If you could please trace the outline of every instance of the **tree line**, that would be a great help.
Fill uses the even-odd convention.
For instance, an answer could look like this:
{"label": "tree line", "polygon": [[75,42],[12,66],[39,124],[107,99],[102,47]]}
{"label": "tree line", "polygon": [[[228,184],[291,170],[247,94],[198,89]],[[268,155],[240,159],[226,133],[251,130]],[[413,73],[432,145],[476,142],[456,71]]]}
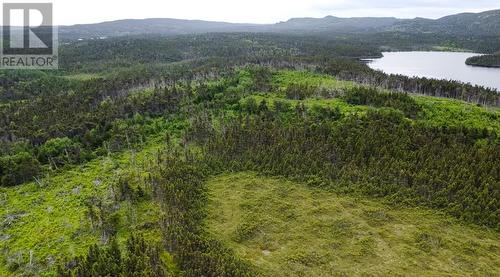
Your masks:
{"label": "tree line", "polygon": [[188,138],[204,146],[207,163],[226,170],[254,170],[269,174],[297,178],[316,186],[383,197],[397,203],[407,203],[441,209],[463,220],[496,228],[500,227],[498,192],[500,178],[498,169],[500,148],[497,133],[482,129],[471,128],[433,127],[424,123],[413,124],[405,120],[403,113],[389,110],[371,111],[365,116],[335,116],[325,119],[318,117],[312,108],[304,113],[304,107],[299,104],[294,108],[287,109],[285,118],[282,110],[261,108],[259,112],[227,120],[220,128],[215,129],[207,116],[197,119],[196,129]]}
{"label": "tree line", "polygon": [[500,95],[498,91],[480,86],[462,83],[453,81],[414,77],[409,77],[401,75],[389,74],[374,70],[363,64],[357,63],[347,60],[342,60],[335,62],[326,62],[319,68],[320,72],[330,74],[344,80],[354,81],[359,83],[396,91],[419,94],[438,97],[451,98],[478,104],[492,106],[500,107]]}
{"label": "tree line", "polygon": [[487,67],[500,67],[500,54],[493,54],[491,55],[483,55],[471,57],[466,60],[466,64],[469,65]]}

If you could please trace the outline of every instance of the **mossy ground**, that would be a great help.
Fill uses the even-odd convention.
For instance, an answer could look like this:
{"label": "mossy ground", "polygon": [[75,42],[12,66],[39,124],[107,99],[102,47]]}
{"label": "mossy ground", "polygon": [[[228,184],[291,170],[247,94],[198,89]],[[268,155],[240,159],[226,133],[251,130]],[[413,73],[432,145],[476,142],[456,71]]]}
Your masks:
{"label": "mossy ground", "polygon": [[219,176],[209,181],[210,198],[208,228],[213,235],[235,251],[238,256],[250,261],[266,276],[427,276],[447,275],[452,276],[472,275],[477,276],[496,276],[500,270],[500,235],[494,231],[461,224],[456,220],[432,210],[413,208],[400,208],[383,204],[375,199],[357,198],[339,195],[282,179],[262,177],[248,172]]}
{"label": "mossy ground", "polygon": [[[147,175],[145,163],[151,162],[161,144],[160,136],[139,152],[130,151],[97,159],[88,163],[41,179],[41,185],[36,182],[26,184],[11,188],[0,188],[0,220],[2,220],[0,227],[0,276],[9,276],[16,272],[16,267],[20,267],[17,271],[30,272],[29,262],[30,252],[33,253],[33,272],[51,272],[58,259],[65,259],[86,253],[90,245],[101,243],[101,232],[92,229],[86,214],[87,210],[85,202],[92,197],[109,198],[111,187],[121,175],[131,176],[137,183],[141,182],[141,176]],[[117,236],[118,242],[124,242],[132,232],[144,235],[146,239],[161,242],[161,236],[158,223],[161,210],[154,201],[142,201],[138,203],[122,202],[119,207],[120,221]]]}

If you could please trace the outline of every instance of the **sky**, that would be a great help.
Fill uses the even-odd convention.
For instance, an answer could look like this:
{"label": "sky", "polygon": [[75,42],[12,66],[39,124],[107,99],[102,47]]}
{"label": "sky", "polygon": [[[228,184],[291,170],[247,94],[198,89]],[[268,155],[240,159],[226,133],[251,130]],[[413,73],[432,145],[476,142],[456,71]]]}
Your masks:
{"label": "sky", "polygon": [[274,23],[287,20],[296,17],[323,17],[329,15],[344,17],[359,17],[366,16],[381,17],[386,16],[402,18],[413,18],[418,17],[435,18],[463,12],[479,12],[494,9],[500,9],[500,0],[494,0],[250,0],[137,0],[133,1],[127,0],[29,0],[22,1],[13,0],[7,0],[3,2],[54,2],[54,20],[56,25],[68,25],[100,22],[121,19],[164,18],[195,19],[241,23]]}

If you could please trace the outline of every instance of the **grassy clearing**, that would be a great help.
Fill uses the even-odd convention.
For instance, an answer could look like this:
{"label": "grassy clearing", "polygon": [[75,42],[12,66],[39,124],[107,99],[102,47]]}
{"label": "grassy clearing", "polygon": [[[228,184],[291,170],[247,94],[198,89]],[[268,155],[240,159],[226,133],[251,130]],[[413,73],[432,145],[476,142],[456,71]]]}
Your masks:
{"label": "grassy clearing", "polygon": [[473,52],[472,50],[463,48],[459,48],[452,46],[433,46],[432,45],[431,50],[435,51],[452,52]]}
{"label": "grassy clearing", "polygon": [[423,109],[424,115],[424,119],[438,126],[461,126],[484,128],[500,132],[500,110],[496,108],[490,108],[480,107],[476,105],[457,100],[420,96],[415,96],[416,101],[420,104]]}
{"label": "grassy clearing", "polygon": [[371,107],[359,105],[352,105],[347,103],[341,99],[337,98],[325,99],[314,98],[310,98],[303,100],[295,100],[283,98],[276,95],[262,93],[258,93],[244,98],[239,103],[243,104],[251,98],[256,99],[254,100],[258,103],[265,99],[270,108],[273,108],[276,101],[283,101],[288,103],[295,107],[297,104],[302,103],[307,107],[310,108],[314,106],[328,107],[331,108],[338,108],[344,114],[362,114],[367,112]]}
{"label": "grassy clearing", "polygon": [[331,89],[340,88],[351,88],[360,85],[354,82],[337,80],[328,75],[316,74],[309,71],[280,70],[273,77],[272,82],[273,86],[279,90],[283,90],[291,84],[305,85],[310,86],[314,86]]}
{"label": "grassy clearing", "polygon": [[[316,105],[326,107],[335,108],[339,108],[343,114],[362,114],[375,107],[356,105],[351,105],[339,98],[325,98],[317,96],[303,100],[296,100],[286,99],[284,92],[289,85],[294,84],[307,85],[321,89],[342,91],[360,85],[354,82],[344,81],[337,80],[331,76],[318,74],[306,71],[294,71],[282,70],[274,74],[272,80],[274,91],[270,93],[255,93],[241,100],[242,104],[250,98],[254,98],[258,103],[265,99],[272,107],[275,101],[286,101],[294,106],[300,102],[309,107]],[[492,131],[500,132],[500,110],[492,107],[481,107],[473,104],[458,100],[416,95],[411,95],[422,108],[422,113],[418,120],[427,122],[435,126],[460,126],[482,128]],[[383,90],[385,93],[390,91]]]}
{"label": "grassy clearing", "polygon": [[90,80],[90,79],[102,77],[102,76],[98,74],[86,73],[79,73],[77,74],[73,74],[64,76],[64,78],[72,80],[76,80],[83,81]]}
{"label": "grassy clearing", "polygon": [[[452,126],[456,127],[460,126],[482,128],[492,131],[500,132],[500,110],[491,108],[486,108],[456,100],[447,99],[423,96],[414,96],[417,102],[422,108],[422,114],[418,120],[423,121],[435,126]],[[290,103],[294,108],[298,103],[302,103],[307,107],[319,106],[333,108],[338,108],[344,114],[363,114],[370,109],[377,109],[377,108],[361,105],[352,105],[339,98],[324,99],[316,98],[310,98],[303,100],[296,100],[286,99],[275,94],[258,93],[245,97],[240,101],[242,104],[252,97],[258,103],[265,99],[272,108],[275,101],[284,101]]]}
{"label": "grassy clearing", "polygon": [[486,276],[496,276],[500,270],[500,234],[480,227],[462,225],[452,218],[427,209],[390,207],[375,201],[341,196],[281,179],[261,177],[253,173],[240,173],[220,176],[209,181],[210,197],[208,227],[211,233],[235,251],[237,255],[249,260],[267,276],[343,276],[358,275],[392,276],[396,275],[413,276],[433,276],[440,275],[461,276],[465,275]]}
{"label": "grassy clearing", "polygon": [[[100,232],[92,230],[86,212],[85,201],[92,197],[110,198],[112,184],[116,182],[118,177],[123,175],[132,176],[135,182],[141,182],[147,173],[144,169],[144,164],[150,162],[161,144],[158,138],[143,150],[137,153],[129,151],[124,153],[98,159],[81,166],[41,179],[42,186],[34,182],[11,188],[0,188],[0,276],[10,276],[17,266],[29,272],[29,260],[30,250],[33,254],[33,268],[45,270],[50,270],[58,259],[71,257],[85,253],[90,245],[101,242]],[[121,221],[119,225],[117,237],[119,242],[124,242],[132,232],[141,233],[149,240],[161,241],[160,231],[157,223],[160,216],[160,209],[153,201],[145,201],[134,204],[127,202],[122,202],[118,212]]]}

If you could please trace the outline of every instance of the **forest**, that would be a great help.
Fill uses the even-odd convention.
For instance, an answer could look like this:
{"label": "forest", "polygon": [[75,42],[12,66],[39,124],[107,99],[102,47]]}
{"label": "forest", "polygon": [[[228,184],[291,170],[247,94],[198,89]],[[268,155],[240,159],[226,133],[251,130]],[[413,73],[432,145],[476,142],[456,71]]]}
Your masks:
{"label": "forest", "polygon": [[[323,36],[259,33],[212,33],[171,36],[144,35],[68,42],[60,48],[60,69],[56,71],[0,70],[0,276],[266,276],[266,268],[295,277],[319,268],[317,274],[355,275],[355,267],[327,268],[328,254],[294,252],[281,261],[258,263],[258,259],[270,259],[278,248],[271,235],[280,236],[275,229],[265,229],[265,213],[254,204],[229,203],[231,190],[250,193],[247,199],[254,199],[262,184],[271,184],[266,188],[270,211],[282,216],[293,209],[293,203],[279,202],[292,194],[280,194],[281,183],[317,196],[330,206],[331,199],[344,199],[343,212],[360,213],[359,209],[378,207],[357,216],[362,224],[339,220],[326,223],[329,244],[338,254],[339,264],[360,260],[380,263],[384,251],[370,238],[361,238],[355,255],[341,245],[348,243],[348,235],[366,225],[374,232],[386,232],[386,223],[400,220],[409,226],[427,226],[391,243],[409,244],[403,256],[442,261],[445,266],[425,266],[425,262],[415,261],[421,271],[412,273],[411,267],[388,266],[368,275],[443,275],[449,272],[494,276],[500,268],[500,138],[500,95],[497,90],[451,81],[391,75],[371,69],[359,59],[381,56],[383,41],[395,49],[455,46],[467,48],[470,43],[497,52],[495,43],[481,45],[471,42],[485,38],[455,39],[448,35],[433,40],[424,34],[404,40],[401,33],[387,33],[385,37],[368,35]],[[219,217],[215,199],[227,200],[228,210],[250,210],[261,216],[235,226]],[[259,258],[251,259],[240,250],[250,246],[262,239],[255,251]],[[226,236],[215,230],[230,230],[236,231]],[[223,181],[241,175],[242,181]]]}
{"label": "forest", "polygon": [[466,60],[466,64],[475,66],[492,67],[500,67],[500,54],[493,54],[491,55],[484,55],[472,57]]}

